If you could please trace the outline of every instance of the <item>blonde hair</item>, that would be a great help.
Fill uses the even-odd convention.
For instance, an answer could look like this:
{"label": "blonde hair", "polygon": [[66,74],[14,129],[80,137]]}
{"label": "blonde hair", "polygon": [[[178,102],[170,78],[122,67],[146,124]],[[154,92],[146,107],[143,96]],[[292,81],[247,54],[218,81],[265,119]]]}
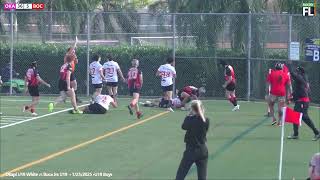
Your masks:
{"label": "blonde hair", "polygon": [[193,111],[198,115],[200,116],[204,123],[206,120],[204,114],[204,108],[202,102],[199,100],[193,100],[191,103],[191,107],[192,111]]}

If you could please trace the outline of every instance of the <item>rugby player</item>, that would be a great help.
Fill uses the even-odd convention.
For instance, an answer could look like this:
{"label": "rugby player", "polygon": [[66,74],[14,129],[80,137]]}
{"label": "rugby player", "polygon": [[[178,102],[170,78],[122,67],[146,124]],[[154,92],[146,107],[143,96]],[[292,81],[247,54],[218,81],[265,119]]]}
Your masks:
{"label": "rugby player", "polygon": [[135,109],[136,115],[139,120],[143,115],[143,113],[139,110],[139,106],[138,103],[140,95],[140,91],[142,87],[143,83],[143,77],[142,73],[138,67],[139,67],[139,61],[138,59],[134,59],[130,62],[132,63],[132,67],[129,70],[127,76],[128,89],[129,89],[130,96],[132,96],[132,99],[129,105],[127,106],[129,111],[130,115],[133,115],[133,109]]}
{"label": "rugby player", "polygon": [[92,96],[92,101],[94,101],[96,97],[97,96],[101,94],[102,89],[103,85],[102,81],[105,80],[105,77],[103,73],[103,69],[101,63],[100,65],[101,57],[100,55],[94,55],[92,59],[93,61],[89,66],[91,78],[92,78],[92,85],[95,90]]}
{"label": "rugby player", "polygon": [[193,86],[185,86],[183,89],[179,90],[177,94],[179,99],[181,100],[181,107],[183,108],[188,103],[192,100],[197,100],[199,96],[205,93],[205,88],[203,87],[198,88]]}
{"label": "rugby player", "polygon": [[[104,95],[100,94],[96,96],[93,103],[88,106],[87,106],[83,109],[83,113],[86,114],[106,114],[109,109],[110,103],[115,109],[117,106],[117,104],[111,96],[107,95]],[[72,111],[68,111],[71,113],[72,113]]]}
{"label": "rugby player", "polygon": [[118,74],[124,83],[126,81],[118,63],[114,61],[111,55],[108,55],[107,58],[107,63],[106,61],[103,65],[103,69],[105,77],[107,81],[106,85],[107,87],[108,94],[116,100],[114,101],[117,101],[117,97],[118,81]]}
{"label": "rugby player", "polygon": [[174,61],[175,60],[171,57],[168,57],[166,61],[167,63],[159,67],[156,73],[156,76],[160,76],[161,78],[161,85],[163,92],[163,99],[164,99],[161,103],[161,107],[167,107],[169,111],[170,109],[172,112],[171,104],[172,104],[173,86],[173,78],[176,78],[176,71],[174,65],[173,67]]}
{"label": "rugby player", "polygon": [[234,108],[233,107],[232,111],[236,111],[240,109],[240,105],[237,102],[236,93],[235,95],[236,83],[236,79],[234,69],[231,65],[226,64],[226,62],[222,61],[220,63],[224,68],[225,83],[221,86],[225,89],[225,94],[227,99],[233,104]]}
{"label": "rugby player", "polygon": [[32,98],[32,102],[28,105],[23,106],[23,112],[29,110],[33,116],[37,116],[37,112],[36,114],[35,109],[36,106],[39,102],[40,97],[38,87],[39,87],[39,83],[43,84],[50,88],[52,86],[46,82],[40,77],[37,67],[37,62],[35,61],[31,63],[29,68],[26,73],[25,78],[25,93],[29,92],[29,93]]}
{"label": "rugby player", "polygon": [[[283,69],[283,64],[279,63],[275,63],[275,69],[270,72],[267,77],[266,88],[266,96],[265,96],[268,102],[269,107],[271,116],[272,118],[272,125],[273,125],[277,124],[276,123],[281,126],[280,121],[277,121],[274,115],[274,105],[277,101],[278,103],[278,114],[279,120],[281,119],[282,115],[282,109],[285,105],[286,97],[286,89],[289,89],[288,93],[291,94],[292,90],[291,84],[290,82],[288,73],[284,72]],[[269,85],[270,87],[270,92],[269,89]]]}
{"label": "rugby player", "polygon": [[67,57],[70,57],[71,59],[70,65],[72,70],[70,78],[71,87],[73,88],[76,95],[76,99],[77,103],[82,103],[82,102],[77,96],[77,83],[75,75],[75,68],[77,63],[78,65],[78,59],[76,55],[76,50],[78,39],[76,35],[76,39],[75,42],[73,46],[69,48],[68,49],[64,57],[64,63],[67,63]]}
{"label": "rugby player", "polygon": [[60,69],[60,76],[59,83],[58,88],[59,86],[60,95],[53,103],[49,103],[48,108],[49,112],[52,112],[55,106],[59,103],[61,103],[65,101],[68,95],[70,97],[73,108],[72,113],[75,114],[80,114],[84,113],[80,110],[79,110],[77,105],[75,92],[73,87],[71,85],[71,77],[72,71],[71,62],[73,61],[71,56],[68,56],[66,57],[67,63],[63,64]]}

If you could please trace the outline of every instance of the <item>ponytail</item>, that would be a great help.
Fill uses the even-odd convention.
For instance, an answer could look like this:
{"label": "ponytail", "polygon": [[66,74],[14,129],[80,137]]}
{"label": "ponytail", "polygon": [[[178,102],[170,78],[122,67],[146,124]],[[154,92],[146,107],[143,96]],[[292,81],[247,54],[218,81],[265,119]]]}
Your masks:
{"label": "ponytail", "polygon": [[192,110],[198,115],[200,116],[203,122],[207,122],[206,121],[204,114],[204,109],[202,104],[200,100],[193,100],[191,103]]}

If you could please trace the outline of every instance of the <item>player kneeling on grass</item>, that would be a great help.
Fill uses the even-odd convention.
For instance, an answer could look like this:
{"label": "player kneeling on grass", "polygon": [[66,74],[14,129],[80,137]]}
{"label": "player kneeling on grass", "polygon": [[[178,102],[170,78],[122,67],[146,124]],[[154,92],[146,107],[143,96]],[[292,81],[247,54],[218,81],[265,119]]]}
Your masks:
{"label": "player kneeling on grass", "polygon": [[[277,121],[274,115],[274,105],[277,101],[278,103],[278,113],[279,121],[282,116],[282,109],[285,105],[286,97],[286,89],[288,89],[288,94],[291,94],[292,90],[291,84],[289,80],[289,76],[288,73],[284,72],[283,69],[283,64],[279,63],[276,63],[275,68],[275,69],[271,71],[272,72],[268,74],[267,80],[266,91],[266,99],[267,99],[272,119],[272,125],[276,124],[280,125],[280,122],[277,123]],[[270,95],[268,95],[269,93],[269,86],[270,88]]]}
{"label": "player kneeling on grass", "polygon": [[67,62],[61,66],[60,71],[59,87],[60,95],[55,101],[55,102],[49,104],[48,108],[49,112],[52,112],[55,106],[59,103],[61,103],[65,101],[68,95],[70,97],[72,106],[73,106],[73,114],[82,114],[83,112],[79,110],[77,105],[75,92],[70,83],[70,79],[72,71],[72,67],[71,67],[70,63],[72,60],[70,56],[67,56],[66,60]]}
{"label": "player kneeling on grass", "polygon": [[90,71],[90,75],[92,79],[92,84],[95,91],[92,96],[92,101],[94,101],[97,96],[101,94],[102,88],[103,87],[102,80],[105,80],[105,77],[103,73],[103,69],[101,63],[100,65],[101,57],[100,55],[94,55],[92,59],[93,61],[89,66]]}
{"label": "player kneeling on grass", "polygon": [[39,83],[43,84],[50,88],[52,86],[43,80],[41,78],[38,72],[37,67],[37,62],[35,61],[31,63],[29,68],[26,73],[25,78],[25,93],[29,92],[30,96],[32,97],[32,101],[31,104],[23,106],[23,112],[30,110],[31,114],[35,116],[38,114],[35,111],[35,107],[39,102],[40,97],[39,96],[39,91],[38,89]]}
{"label": "player kneeling on grass", "polygon": [[205,93],[205,88],[203,87],[198,88],[193,86],[187,86],[182,89],[178,91],[178,96],[181,101],[181,107],[183,111],[185,106],[185,105],[191,101],[192,100],[197,100],[201,95]]}
{"label": "player kneeling on grass", "polygon": [[[86,114],[106,114],[109,109],[110,104],[115,108],[117,107],[117,103],[115,101],[111,96],[107,95],[100,95],[102,94],[95,96],[94,102],[95,103],[91,104],[83,109],[83,113]],[[73,113],[72,109],[71,111],[70,109],[69,113]]]}
{"label": "player kneeling on grass", "polygon": [[132,63],[132,67],[129,69],[127,77],[128,79],[128,87],[131,97],[132,95],[132,101],[131,99],[130,105],[128,105],[129,112],[132,116],[133,114],[133,108],[135,109],[138,120],[139,119],[143,116],[142,112],[139,110],[139,106],[138,103],[140,95],[140,91],[142,87],[143,81],[143,77],[142,73],[138,68],[139,64],[139,60],[135,59],[133,59],[131,63]]}
{"label": "player kneeling on grass", "polygon": [[222,86],[225,90],[226,98],[232,103],[234,107],[232,110],[232,111],[236,111],[239,110],[240,106],[241,105],[238,105],[236,96],[235,92],[236,86],[236,79],[234,69],[231,65],[226,64],[226,62],[222,61],[220,64],[224,67],[225,71],[224,69],[225,82]]}

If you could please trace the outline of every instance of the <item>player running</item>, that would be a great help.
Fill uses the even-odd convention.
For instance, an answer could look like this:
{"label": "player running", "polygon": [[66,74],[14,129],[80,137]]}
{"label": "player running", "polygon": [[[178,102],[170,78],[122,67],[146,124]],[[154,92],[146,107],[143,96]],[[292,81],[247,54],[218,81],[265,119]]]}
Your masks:
{"label": "player running", "polygon": [[[276,63],[275,68],[275,69],[270,72],[267,77],[266,94],[266,98],[268,101],[270,112],[272,119],[272,125],[276,124],[280,125],[280,122],[277,123],[277,121],[274,115],[274,105],[277,101],[278,103],[278,114],[279,120],[282,116],[282,109],[285,105],[286,97],[286,89],[288,89],[288,94],[291,94],[292,90],[291,84],[290,83],[288,73],[283,72],[283,65],[280,63]],[[270,87],[270,91],[269,90],[269,85]],[[269,91],[270,93],[270,95],[269,96]]]}
{"label": "player running", "polygon": [[77,63],[78,65],[78,59],[75,52],[78,40],[76,35],[76,40],[73,46],[69,48],[68,48],[67,52],[64,57],[64,63],[67,63],[67,57],[70,57],[71,59],[70,65],[72,70],[70,78],[71,86],[73,88],[76,95],[76,99],[77,103],[82,103],[82,102],[77,96],[77,83],[75,75],[75,67]]}
{"label": "player running", "polygon": [[99,55],[94,55],[92,59],[93,61],[89,66],[90,71],[90,75],[92,79],[92,84],[95,91],[92,96],[92,101],[94,101],[97,96],[101,94],[102,89],[103,85],[102,81],[105,80],[105,77],[104,77],[102,65],[100,64],[101,58],[101,56]]}
{"label": "player running", "polygon": [[167,63],[163,65],[160,66],[157,71],[156,76],[160,76],[161,78],[161,85],[163,92],[163,104],[161,104],[162,107],[166,107],[170,110],[172,111],[171,107],[170,107],[172,103],[173,87],[173,78],[176,78],[176,71],[174,65],[173,67],[174,61],[175,60],[171,57],[168,57],[166,61]]}
{"label": "player running", "polygon": [[39,88],[39,83],[43,84],[50,88],[52,86],[46,82],[41,78],[37,69],[37,62],[35,61],[31,63],[29,68],[26,73],[25,78],[25,93],[29,92],[29,93],[32,98],[32,102],[28,105],[23,106],[23,112],[29,110],[33,116],[37,116],[37,112],[36,114],[35,109],[36,106],[39,102],[40,96],[39,98],[39,93],[38,86]]}
{"label": "player running", "polygon": [[[312,140],[315,141],[319,139],[320,139],[320,135],[319,131],[315,126],[313,122],[310,118],[308,114],[309,103],[310,101],[309,96],[309,92],[310,88],[306,77],[304,68],[300,66],[297,67],[295,71],[293,71],[293,69],[290,63],[289,67],[292,78],[295,83],[293,94],[293,99],[295,102],[294,110],[302,113],[302,119],[312,130],[315,136]],[[288,135],[288,139],[298,139],[299,137],[299,126],[295,124],[293,126],[293,131],[294,131],[293,135],[289,136]],[[291,61],[287,62],[291,63]]]}
{"label": "player running", "polygon": [[118,63],[114,61],[110,54],[109,56],[108,54],[107,61],[107,62],[103,64],[103,69],[105,77],[107,81],[106,85],[107,87],[108,94],[116,100],[114,101],[117,101],[117,97],[118,81],[118,74],[124,83],[126,81]]}
{"label": "player running", "polygon": [[236,111],[240,109],[240,105],[237,102],[236,94],[235,93],[236,83],[236,79],[234,69],[231,65],[226,64],[226,62],[222,60],[220,64],[224,67],[225,71],[224,69],[225,82],[222,86],[225,90],[225,94],[229,101],[233,104],[234,108],[233,107],[232,111]]}
{"label": "player running", "polygon": [[[117,106],[117,104],[111,96],[107,95],[104,95],[100,94],[95,97],[94,102],[95,103],[91,104],[83,109],[83,113],[86,114],[106,114],[109,109],[110,103],[115,109]],[[72,113],[72,110],[68,112]]]}
{"label": "player running", "polygon": [[71,103],[74,109],[72,111],[73,114],[80,114],[84,113],[80,110],[79,110],[77,105],[75,92],[72,86],[71,85],[71,80],[72,68],[70,63],[72,62],[72,57],[68,56],[67,55],[66,61],[67,59],[67,63],[63,64],[60,69],[60,74],[59,85],[60,96],[56,99],[54,103],[49,103],[49,107],[48,105],[49,112],[52,112],[54,108],[57,104],[65,101],[68,95],[70,97],[71,101]]}
{"label": "player running", "polygon": [[132,110],[134,107],[136,114],[137,118],[140,119],[143,115],[142,113],[139,109],[138,100],[139,102],[140,91],[142,87],[143,81],[143,77],[142,73],[138,68],[139,64],[139,60],[135,59],[133,59],[131,63],[132,63],[132,67],[129,69],[127,77],[128,79],[128,87],[130,94],[132,97],[132,99],[128,107],[130,115],[133,115],[133,110]]}

